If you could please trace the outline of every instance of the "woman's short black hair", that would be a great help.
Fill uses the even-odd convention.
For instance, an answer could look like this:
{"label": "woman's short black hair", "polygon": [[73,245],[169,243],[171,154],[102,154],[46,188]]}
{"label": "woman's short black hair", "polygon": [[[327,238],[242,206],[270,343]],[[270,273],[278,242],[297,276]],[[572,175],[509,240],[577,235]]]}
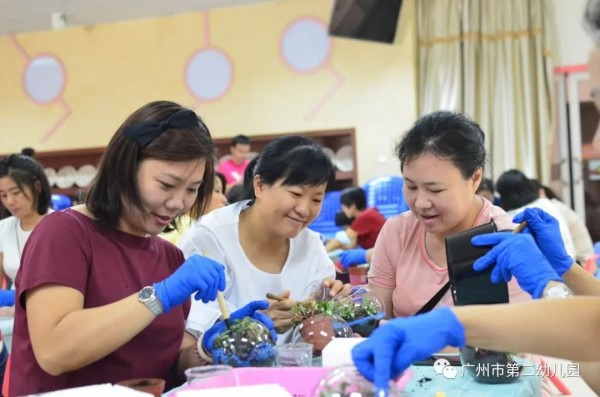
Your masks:
{"label": "woman's short black hair", "polygon": [[366,194],[363,188],[357,187],[349,187],[351,188],[344,189],[341,194],[340,199],[342,205],[349,207],[355,205],[358,210],[365,210],[367,203]]}
{"label": "woman's short black hair", "polygon": [[249,163],[245,171],[244,178],[245,195],[251,199],[255,198],[253,182],[255,176],[259,175],[262,182],[267,185],[273,185],[281,179],[284,186],[317,186],[326,183],[326,188],[330,187],[335,180],[335,169],[330,159],[318,144],[306,137],[291,135],[273,140]]}
{"label": "woman's short black hair", "polygon": [[496,183],[496,190],[500,196],[500,205],[506,212],[514,209],[519,208],[531,203],[539,198],[539,191],[525,174],[520,171],[515,169],[511,169],[501,174]]}
{"label": "woman's short black hair", "polygon": [[51,194],[49,183],[43,168],[40,163],[33,158],[29,156],[18,154],[13,154],[0,159],[0,178],[9,176],[26,196],[27,194],[26,186],[34,197],[28,197],[33,201],[33,205],[39,215],[46,214],[50,206]]}
{"label": "woman's short black hair", "polygon": [[[186,109],[176,103],[168,101],[156,101],[144,105],[129,116],[117,130],[107,147],[100,161],[97,174],[91,185],[86,200],[86,204],[89,210],[100,223],[113,227],[117,226],[122,210],[122,200],[127,202],[140,211],[144,211],[138,185],[137,174],[140,162],[146,159],[153,159],[169,161],[180,161],[205,160],[205,170],[202,184],[199,189],[197,198],[189,213],[193,219],[198,219],[205,209],[213,192],[215,151],[209,130],[200,117],[196,116],[197,124],[184,128],[166,127],[161,133],[145,145],[125,135],[126,130],[132,131],[130,127],[150,122],[159,123],[164,122],[176,113]],[[178,220],[174,220],[165,231],[176,229]]]}
{"label": "woman's short black hair", "polygon": [[396,154],[400,161],[402,171],[405,164],[421,154],[427,153],[450,160],[461,172],[465,179],[470,178],[478,168],[484,168],[486,155],[485,144],[485,135],[478,124],[459,113],[447,111],[438,111],[424,116],[415,122],[411,129],[407,131],[396,146]]}

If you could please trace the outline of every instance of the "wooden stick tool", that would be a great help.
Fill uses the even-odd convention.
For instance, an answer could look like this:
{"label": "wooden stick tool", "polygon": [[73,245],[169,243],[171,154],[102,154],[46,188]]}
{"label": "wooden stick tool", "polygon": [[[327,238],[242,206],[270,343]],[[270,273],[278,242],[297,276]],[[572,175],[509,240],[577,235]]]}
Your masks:
{"label": "wooden stick tool", "polygon": [[527,226],[528,225],[527,221],[523,221],[511,232],[515,233],[519,233],[524,230]]}
{"label": "wooden stick tool", "polygon": [[226,325],[229,330],[230,326],[230,315],[224,298],[221,291],[218,291],[217,296],[218,301],[223,320],[224,320]]}

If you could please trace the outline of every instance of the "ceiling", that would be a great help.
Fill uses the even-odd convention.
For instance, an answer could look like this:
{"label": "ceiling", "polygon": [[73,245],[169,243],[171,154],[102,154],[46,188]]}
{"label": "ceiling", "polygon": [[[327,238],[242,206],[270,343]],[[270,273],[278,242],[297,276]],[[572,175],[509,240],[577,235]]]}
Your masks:
{"label": "ceiling", "polygon": [[263,2],[268,0],[118,0],[114,1],[104,0],[0,0],[0,36],[26,32],[52,29],[52,13],[65,13],[67,20],[67,26],[91,25],[109,22],[135,19],[156,17],[203,10],[233,6],[237,6]]}

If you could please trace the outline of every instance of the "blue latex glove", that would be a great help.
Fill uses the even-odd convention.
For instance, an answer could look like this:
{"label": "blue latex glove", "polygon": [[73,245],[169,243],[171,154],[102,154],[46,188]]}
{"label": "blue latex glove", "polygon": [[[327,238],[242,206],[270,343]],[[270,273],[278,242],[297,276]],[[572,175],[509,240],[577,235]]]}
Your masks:
{"label": "blue latex glove", "polygon": [[[277,339],[277,332],[275,331],[275,327],[270,317],[265,314],[256,312],[259,310],[267,310],[269,306],[269,301],[254,301],[230,314],[230,321],[239,320],[243,319],[245,317],[249,317],[262,323],[270,330],[274,343]],[[202,346],[206,352],[212,352],[212,348],[216,337],[226,329],[225,321],[221,320],[216,323],[204,333],[202,340]]]}
{"label": "blue latex glove", "polygon": [[561,278],[565,272],[569,270],[574,263],[574,259],[567,254],[560,232],[558,221],[551,215],[538,208],[526,208],[525,210],[514,217],[513,222],[520,223],[525,220],[529,223],[524,233],[529,233],[533,236],[538,247],[548,260]]}
{"label": "blue latex glove", "polygon": [[342,252],[339,256],[340,262],[346,271],[350,266],[363,264],[367,263],[367,257],[366,259],[367,250],[361,248],[357,248]]}
{"label": "blue latex glove", "polygon": [[9,307],[14,306],[15,302],[15,290],[6,290],[2,289],[1,291],[0,289],[0,307]]}
{"label": "blue latex glove", "polygon": [[495,266],[491,273],[491,280],[495,283],[502,281],[508,282],[514,276],[523,290],[527,292],[536,299],[541,296],[545,287],[548,282],[554,280],[563,281],[539,249],[531,235],[501,232],[474,236],[471,241],[474,246],[494,246],[490,251],[475,261],[472,267],[478,271],[484,270],[495,262]]}
{"label": "blue latex glove", "polygon": [[464,347],[465,343],[464,328],[450,308],[441,308],[425,314],[391,320],[374,331],[366,341],[355,346],[352,351],[352,356],[355,366],[364,377],[375,383],[377,396],[387,395],[389,381],[396,378],[415,361],[427,359],[433,354],[447,346]]}
{"label": "blue latex glove", "polygon": [[217,292],[225,290],[225,274],[223,265],[209,258],[197,255],[192,255],[170,276],[164,280],[154,284],[155,291],[156,295],[162,304],[165,313],[169,312],[171,308],[182,304],[195,292],[194,298],[205,303],[216,299]]}

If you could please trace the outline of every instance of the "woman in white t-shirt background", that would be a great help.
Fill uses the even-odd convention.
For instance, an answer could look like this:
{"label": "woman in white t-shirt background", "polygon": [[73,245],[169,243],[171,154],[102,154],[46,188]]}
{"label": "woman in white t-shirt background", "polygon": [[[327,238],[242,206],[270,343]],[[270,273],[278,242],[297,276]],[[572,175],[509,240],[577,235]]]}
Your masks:
{"label": "woman in white t-shirt background", "polygon": [[504,172],[500,175],[495,184],[496,190],[500,197],[500,207],[504,209],[508,214],[513,216],[522,212],[527,208],[539,208],[554,217],[558,222],[561,236],[564,243],[567,254],[575,260],[575,249],[568,224],[554,204],[548,199],[544,197],[540,197],[539,188],[521,171],[516,169],[512,169]]}
{"label": "woman in white t-shirt background", "polygon": [[[50,187],[42,166],[34,158],[24,155],[15,154],[0,158],[0,201],[3,208],[12,215],[0,221],[0,283],[7,279],[7,285],[12,284],[12,290],[0,289],[0,314],[10,320],[9,326],[12,331],[12,317],[14,313],[14,282],[20,262],[24,246],[31,232],[49,210],[51,195]],[[0,335],[0,386],[3,382],[8,356],[8,348]]]}
{"label": "woman in white t-shirt background", "polygon": [[[186,257],[195,254],[205,255],[223,264],[226,269],[226,287],[223,294],[231,310],[241,307],[251,301],[264,299],[267,292],[286,298],[280,302],[270,301],[270,307],[265,312],[273,320],[278,333],[283,334],[292,328],[292,308],[298,300],[305,299],[308,286],[320,283],[327,287],[332,296],[351,287],[335,280],[334,266],[327,254],[318,234],[306,228],[320,213],[326,189],[335,181],[335,168],[327,156],[317,144],[310,139],[298,136],[286,136],[270,142],[257,158],[253,159],[246,169],[244,178],[245,194],[248,199],[214,211],[203,217],[182,236],[179,245]],[[218,305],[211,303],[205,304],[194,301],[188,319],[187,327],[203,332],[221,316]],[[284,337],[277,342],[286,342]]]}
{"label": "woman in white t-shirt background", "polygon": [[51,192],[50,187],[42,166],[34,159],[28,156],[13,154],[0,159],[0,199],[3,207],[10,212],[11,216],[0,221],[0,282],[7,277],[11,284],[14,282],[19,265],[24,246],[31,232],[47,212],[50,206]]}

